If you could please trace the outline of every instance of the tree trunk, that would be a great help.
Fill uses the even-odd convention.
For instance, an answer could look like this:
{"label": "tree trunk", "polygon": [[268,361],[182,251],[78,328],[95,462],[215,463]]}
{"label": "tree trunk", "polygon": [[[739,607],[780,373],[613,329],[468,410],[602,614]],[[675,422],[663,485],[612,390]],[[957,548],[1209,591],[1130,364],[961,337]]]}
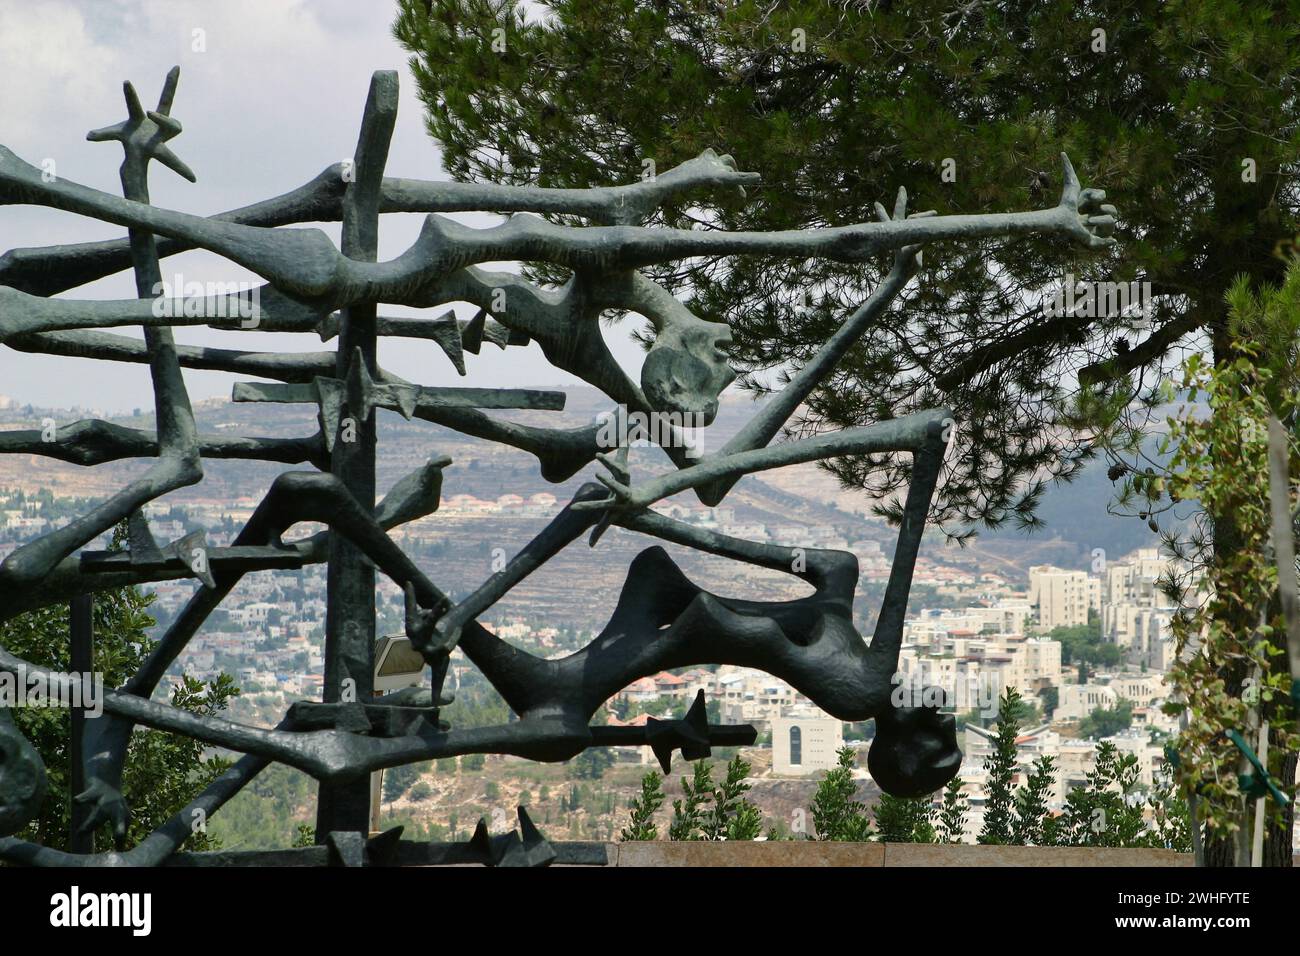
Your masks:
{"label": "tree trunk", "polygon": [[[1294,817],[1294,804],[1290,804],[1284,808],[1282,825],[1274,825],[1271,820],[1266,828],[1263,850],[1263,865],[1267,867],[1290,867],[1294,865],[1293,837]],[[1295,780],[1298,756],[1294,751],[1285,756],[1280,768],[1280,778],[1287,787]]]}

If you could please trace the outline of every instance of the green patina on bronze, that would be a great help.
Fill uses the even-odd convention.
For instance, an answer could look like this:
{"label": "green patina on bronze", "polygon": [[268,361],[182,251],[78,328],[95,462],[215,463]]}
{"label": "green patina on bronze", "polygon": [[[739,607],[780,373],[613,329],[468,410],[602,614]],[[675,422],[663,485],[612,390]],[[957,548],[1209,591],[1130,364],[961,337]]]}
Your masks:
{"label": "green patina on bronze", "polygon": [[[179,72],[175,69],[153,111],[125,84],[129,119],[88,137],[123,144],[122,197],[53,179],[0,146],[0,204],[39,204],[127,227],[129,239],[7,251],[0,259],[0,344],[16,350],[149,365],[155,396],[156,432],[85,420],[58,428],[52,442],[33,431],[0,432],[0,453],[36,454],[88,466],[126,458],[154,458],[152,469],[76,520],[16,549],[0,565],[0,620],[101,589],[193,577],[203,583],[132,680],[105,695],[103,717],[90,721],[85,763],[88,826],[125,830],[122,766],[136,724],[178,733],[245,755],[174,818],[130,850],[79,856],[0,836],[0,859],[36,865],[385,865],[473,862],[508,866],[603,862],[598,844],[549,844],[520,808],[518,831],[493,837],[483,824],[467,844],[414,844],[393,833],[366,838],[366,776],[374,770],[461,754],[493,753],[564,762],[591,746],[649,746],[667,770],[674,749],[695,760],[714,746],[753,743],[753,727],[709,725],[699,702],[684,719],[628,729],[590,726],[596,708],[629,683],[667,668],[722,662],[757,668],[783,678],[835,717],[877,721],[869,767],[882,788],[899,796],[932,792],[956,774],[960,760],[952,718],[933,708],[898,708],[890,702],[913,567],[953,421],[942,407],[883,423],[772,444],[802,402],[911,280],[927,242],[1046,234],[1093,248],[1110,245],[1115,213],[1100,190],[1083,189],[1064,154],[1062,199],[1048,210],[974,216],[910,215],[901,189],[892,213],[877,204],[877,222],[773,234],[644,227],[657,208],[697,190],[742,190],[758,178],[712,150],[656,177],[628,185],[576,190],[416,181],[383,176],[397,108],[397,74],[374,74],[353,164],[338,164],[284,196],[206,218],[150,205],[147,166],[155,159],[193,182],[195,176],[166,144],[182,131],[171,113]],[[430,339],[464,375],[464,351],[538,343],[551,364],[579,376],[630,412],[713,421],[720,392],[736,377],[725,358],[730,328],[702,320],[638,268],[696,257],[759,254],[855,263],[890,251],[895,263],[883,282],[773,400],[716,453],[698,456],[673,428],[659,444],[676,471],[634,483],[624,449],[602,448],[599,427],[547,428],[500,421],[482,409],[562,409],[563,393],[426,387],[404,381],[378,366],[375,343],[383,336]],[[388,531],[437,510],[447,457],[434,456],[375,503],[374,409],[381,407],[528,451],[547,480],[561,482],[595,461],[604,467],[536,538],[464,600],[455,603],[395,544]],[[275,729],[194,715],[150,699],[169,666],[245,573],[329,561],[325,701],[295,703]],[[757,543],[679,522],[649,510],[661,498],[688,490],[713,506],[747,473],[846,455],[911,454],[913,473],[879,622],[869,644],[851,623],[859,567],[852,553]],[[636,556],[608,623],[586,648],[560,661],[542,660],[497,638],[477,620],[517,584],[585,533],[592,548],[611,525],[800,578],[815,590],[803,599],[761,603],[715,595],[690,582],[659,545]],[[212,814],[273,760],[298,768],[322,782],[316,847],[259,853],[177,854],[196,813]],[[161,546],[152,540],[141,508],[164,494],[202,481],[205,457],[310,465],[279,476],[230,547],[208,547],[200,534]],[[198,433],[182,377],[184,368],[223,370],[273,380],[235,385],[235,401],[316,403],[320,428],[294,440]],[[407,634],[432,672],[431,692],[372,698],[375,572],[386,575],[406,592]],[[159,259],[193,248],[210,250],[259,275],[266,285],[159,309]],[[457,729],[438,718],[449,655],[458,646],[501,694],[519,719],[497,727]],[[40,758],[0,711],[0,835],[18,831],[38,808],[47,783]],[[176,345],[172,329],[187,325],[313,334],[338,344],[332,352],[282,354]],[[638,382],[629,378],[605,347],[598,320],[608,310],[644,314],[657,333]],[[379,221],[393,211],[428,215],[417,241],[394,261],[376,262]],[[135,270],[137,300],[56,299],[58,293],[127,268]],[[545,288],[480,263],[540,260],[572,270],[560,288]],[[380,316],[380,303],[435,309],[459,300],[480,308],[474,319]],[[81,549],[123,520],[130,521],[129,550],[108,555]],[[469,211],[508,214],[500,225],[475,230],[440,214]],[[66,682],[0,649],[0,668]],[[292,525],[315,521],[329,530],[291,544],[281,538]],[[320,230],[292,224],[336,220],[344,224],[341,250]],[[102,330],[142,325],[144,341]],[[584,218],[585,226],[557,225],[543,215]]]}

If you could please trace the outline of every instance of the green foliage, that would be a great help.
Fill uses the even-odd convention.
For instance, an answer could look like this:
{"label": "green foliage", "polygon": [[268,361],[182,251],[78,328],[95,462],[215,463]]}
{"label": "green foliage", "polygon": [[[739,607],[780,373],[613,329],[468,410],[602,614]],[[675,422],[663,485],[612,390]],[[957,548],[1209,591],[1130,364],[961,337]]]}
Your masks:
{"label": "green foliage", "polygon": [[[1198,808],[1215,841],[1242,833],[1250,801],[1244,801],[1235,771],[1240,756],[1222,734],[1249,727],[1252,713],[1269,722],[1272,733],[1269,751],[1271,772],[1279,778],[1282,762],[1300,743],[1289,702],[1290,678],[1284,650],[1285,632],[1277,600],[1277,572],[1270,547],[1271,527],[1267,458],[1267,429],[1270,416],[1289,423],[1290,474],[1300,474],[1300,447],[1295,434],[1300,382],[1297,366],[1297,328],[1300,324],[1300,261],[1292,257],[1282,287],[1253,291],[1243,278],[1227,293],[1237,359],[1210,367],[1194,355],[1186,361],[1183,382],[1188,401],[1208,403],[1210,415],[1192,412],[1169,418],[1170,459],[1166,479],[1171,499],[1200,502],[1199,523],[1187,537],[1166,539],[1171,552],[1185,561],[1186,573],[1163,581],[1166,593],[1185,608],[1171,621],[1178,656],[1168,675],[1174,692],[1166,710],[1186,712],[1187,722],[1176,741],[1178,785],[1198,792]],[[1276,825],[1281,825],[1281,809],[1269,801]]]}
{"label": "green foliage", "polygon": [[713,783],[710,766],[702,759],[693,765],[693,774],[691,779],[682,778],[683,800],[673,800],[673,817],[669,831],[669,839],[680,841],[698,840],[706,811],[706,806],[712,795]]}
{"label": "green foliage", "polygon": [[1138,791],[1139,768],[1136,756],[1132,754],[1120,754],[1112,742],[1104,741],[1097,746],[1093,770],[1087,774],[1085,786],[1073,788],[1068,796],[1064,813],[1060,822],[1059,843],[1072,846],[1127,847],[1148,845],[1143,818],[1144,801]]}
{"label": "green foliage", "polygon": [[1190,807],[1169,773],[1157,773],[1155,784],[1148,796],[1147,804],[1151,815],[1151,823],[1147,835],[1147,842],[1150,846],[1188,853],[1193,850]]}
{"label": "green foliage", "polygon": [[[854,5],[807,0],[702,4],[693,0],[552,0],[545,16],[526,16],[523,0],[399,0],[394,34],[405,48],[447,170],[457,180],[581,187],[635,182],[649,157],[661,173],[712,145],[763,177],[747,201],[732,195],[695,195],[660,211],[654,221],[687,228],[785,229],[863,221],[902,184],[921,208],[947,213],[988,213],[1046,206],[1057,199],[1059,151],[1068,150],[1086,183],[1102,186],[1119,209],[1122,241],[1112,251],[1082,255],[1045,239],[951,246],[927,260],[920,279],[807,403],[812,418],[854,426],[942,403],[973,428],[960,428],[936,511],[944,517],[1032,525],[1043,479],[1075,475],[1090,446],[1058,411],[1082,365],[1128,392],[1130,369],[1158,365],[1197,328],[1223,329],[1222,294],[1239,271],[1258,281],[1277,277],[1266,255],[1279,236],[1294,233],[1297,206],[1295,166],[1300,105],[1290,86],[1300,69],[1300,22],[1290,1],[1098,0],[1084,4],[1005,0],[963,6],[940,0]],[[826,261],[773,261],[757,257],[745,262],[678,264],[651,272],[707,319],[732,323],[734,359],[747,371],[800,365],[878,281],[885,264],[869,261],[849,271]],[[1118,315],[1042,317],[1039,300],[1066,271],[1082,279],[1150,280],[1155,298],[1150,335]],[[900,487],[908,478],[905,456],[882,471],[877,460],[837,462],[837,475],[875,491]],[[1107,29],[1108,49],[1095,50],[1097,26]],[[493,29],[504,30],[505,49],[492,48]],[[1244,157],[1254,160],[1256,177],[1243,176]],[[956,160],[955,177],[944,178],[945,160]]]}
{"label": "green foliage", "polygon": [[1007,687],[1000,699],[992,752],[985,760],[987,799],[982,829],[978,837],[978,843],[1002,845],[1012,843],[1014,836],[1012,831],[1014,802],[1013,783],[1017,768],[1017,750],[1016,741],[1020,728],[1019,713],[1022,699],[1015,687]]}
{"label": "green foliage", "polygon": [[938,813],[937,842],[949,844],[963,843],[968,807],[968,802],[962,791],[963,781],[959,776],[949,781],[943,792],[942,803]]}
{"label": "green foliage", "polygon": [[[174,815],[231,765],[227,758],[209,754],[207,745],[196,740],[151,729],[136,729],[130,741],[123,776],[123,795],[132,809],[126,844],[131,847]],[[70,711],[60,708],[22,708],[13,714],[16,725],[43,757],[48,774],[49,791],[37,817],[16,836],[56,849],[67,849],[71,814],[69,745],[71,728]],[[147,611],[154,598],[134,586],[94,594],[92,617],[95,635],[94,670],[102,676],[106,689],[124,685],[156,646],[146,631],[155,623]],[[0,624],[0,643],[19,657],[55,671],[70,671],[69,607],[62,603],[26,613]],[[198,716],[221,715],[239,691],[228,674],[207,683],[183,674],[172,689],[170,704]],[[182,847],[188,850],[216,849],[222,845],[210,830],[192,835]],[[112,836],[102,829],[94,838],[97,851],[112,850]]]}
{"label": "green foliage", "polygon": [[752,766],[737,755],[726,765],[726,776],[720,786],[715,786],[710,765],[703,760],[694,763],[692,779],[682,778],[684,800],[673,800],[674,815],[669,828],[669,839],[682,841],[753,840],[762,834],[761,815],[757,808],[743,796],[751,787],[746,781]]}
{"label": "green foliage", "polygon": [[656,840],[659,834],[653,818],[655,814],[663,805],[666,799],[661,786],[662,778],[658,772],[650,771],[641,780],[641,794],[630,802],[630,822],[620,833],[620,841],[643,841]]}
{"label": "green foliage", "polygon": [[619,715],[621,720],[629,720],[641,714],[647,714],[659,718],[681,716],[674,713],[674,701],[668,697],[657,697],[647,701],[623,701]]}
{"label": "green foliage", "polygon": [[[276,849],[291,845],[314,845],[315,802],[318,786],[313,779],[299,771],[280,764],[272,764],[258,775],[209,820],[209,832],[226,848],[233,850]],[[304,831],[306,842],[301,842]]]}
{"label": "green foliage", "polygon": [[856,785],[852,777],[852,771],[855,765],[855,751],[846,745],[837,752],[837,767],[827,772],[819,784],[812,803],[812,814],[815,831],[819,840],[847,842],[866,842],[873,834],[866,804],[855,800]]}
{"label": "green foliage", "polygon": [[1048,805],[1054,791],[1056,774],[1055,758],[1045,755],[1036,759],[1024,785],[1016,791],[1014,802],[1014,815],[1012,823],[1012,842],[1016,845],[1052,845],[1055,841],[1055,822],[1048,811]]}
{"label": "green foliage", "polygon": [[1078,727],[1079,735],[1084,738],[1098,739],[1115,735],[1131,727],[1133,712],[1133,705],[1131,701],[1120,698],[1112,708],[1098,707],[1080,722]]}
{"label": "green foliage", "polygon": [[[1057,772],[1054,758],[1046,755],[1036,758],[1020,789],[1013,786],[1018,764],[1016,740],[1021,727],[1016,719],[1018,692],[1008,687],[1000,700],[991,754],[985,760],[987,797],[983,825],[977,841],[982,844],[1051,846],[1056,845],[1120,847],[1166,846],[1181,849],[1188,844],[1186,807],[1168,790],[1144,799],[1138,785],[1138,760],[1133,754],[1120,754],[1113,742],[1098,743],[1093,767],[1084,786],[1070,789],[1061,817],[1054,817],[1049,807]],[[944,820],[956,815],[957,792],[949,786],[940,813],[940,833],[946,838],[960,829]],[[1149,830],[1144,822],[1144,807],[1151,810],[1156,824]]]}
{"label": "green foliage", "polygon": [[485,764],[485,756],[480,753],[464,755],[460,759],[460,766],[462,771],[469,772],[474,772],[483,771]]}
{"label": "green foliage", "polygon": [[704,840],[755,840],[762,832],[762,820],[758,808],[743,796],[752,788],[746,781],[752,766],[737,754],[728,762],[724,782],[713,791],[713,805],[702,823],[701,830]]}
{"label": "green foliage", "polygon": [[614,755],[607,748],[588,748],[580,753],[572,762],[572,773],[575,778],[587,780],[602,779],[607,769],[614,765]]}
{"label": "green foliage", "polygon": [[1044,718],[1051,718],[1059,706],[1059,687],[1055,686],[1051,686],[1044,689],[1039,696],[1042,703]]}
{"label": "green foliage", "polygon": [[403,830],[402,836],[403,840],[424,841],[444,841],[452,838],[448,827],[403,815],[396,815],[384,819],[381,824],[382,829],[386,830],[394,827],[401,826]]}
{"label": "green foliage", "polygon": [[384,773],[382,795],[385,802],[391,802],[403,796],[420,777],[420,768],[414,764],[408,764],[387,769]]}
{"label": "green foliage", "polygon": [[1122,659],[1122,651],[1116,644],[1106,641],[1101,633],[1100,620],[1090,615],[1090,622],[1085,625],[1063,626],[1052,629],[1047,636],[1062,643],[1062,665],[1081,664],[1104,668],[1118,665]]}
{"label": "green foliage", "polygon": [[420,780],[413,785],[408,793],[409,799],[414,802],[422,802],[427,800],[433,795],[433,789],[427,782]]}
{"label": "green foliage", "polygon": [[770,842],[781,841],[792,841],[798,838],[783,821],[777,820],[769,826],[766,835],[766,840]]}
{"label": "green foliage", "polygon": [[929,798],[898,798],[883,792],[875,808],[875,838],[881,842],[896,843],[936,843],[935,812]]}
{"label": "green foliage", "polygon": [[463,682],[452,704],[442,709],[441,716],[455,727],[464,729],[500,725],[508,722],[511,716],[509,707],[494,688],[483,679]]}

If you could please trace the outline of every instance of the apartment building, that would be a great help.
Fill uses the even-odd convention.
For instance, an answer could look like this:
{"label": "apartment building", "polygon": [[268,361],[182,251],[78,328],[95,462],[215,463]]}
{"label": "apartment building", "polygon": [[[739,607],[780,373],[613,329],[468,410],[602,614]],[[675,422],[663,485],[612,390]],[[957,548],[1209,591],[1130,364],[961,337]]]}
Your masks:
{"label": "apartment building", "polygon": [[1037,626],[1044,631],[1059,627],[1083,625],[1087,623],[1089,609],[1100,612],[1101,604],[1100,580],[1083,571],[1069,571],[1051,566],[1035,566],[1030,569],[1028,603],[1035,608]]}
{"label": "apartment building", "polygon": [[1160,578],[1171,568],[1171,559],[1162,557],[1157,549],[1140,549],[1121,560],[1108,563],[1102,575],[1101,625],[1103,637],[1122,648],[1129,663],[1161,671],[1167,670],[1172,663],[1174,650],[1170,624],[1175,608],[1159,589]]}
{"label": "apartment building", "polygon": [[788,713],[797,705],[808,703],[807,699],[784,681],[759,671],[738,669],[719,672],[716,679],[717,695],[721,702],[720,712],[723,724],[752,724],[761,730],[766,728],[773,720]]}
{"label": "apartment building", "polygon": [[914,695],[925,687],[940,687],[945,691],[947,705],[959,711],[975,710],[984,713],[995,711],[998,697],[1005,687],[1016,687],[1025,697],[1059,685],[1063,681],[1060,641],[1017,634],[979,634],[964,628],[955,628],[946,632],[926,630],[905,644],[900,651],[898,680],[903,692]]}

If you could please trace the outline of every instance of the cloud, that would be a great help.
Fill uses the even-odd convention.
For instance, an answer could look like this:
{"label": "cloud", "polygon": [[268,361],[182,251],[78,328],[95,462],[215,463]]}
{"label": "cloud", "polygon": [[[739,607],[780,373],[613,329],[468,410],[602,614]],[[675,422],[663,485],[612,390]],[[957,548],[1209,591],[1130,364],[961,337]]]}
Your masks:
{"label": "cloud", "polygon": [[[427,136],[405,53],[391,36],[392,5],[341,0],[270,2],[263,0],[173,0],[163,3],[140,0],[49,0],[41,3],[0,3],[0,141],[30,162],[53,158],[60,176],[117,194],[120,153],[115,144],[86,143],[85,132],[125,118],[121,81],[131,79],[147,106],[155,102],[167,71],[178,63],[183,71],[173,113],[185,130],[171,145],[199,176],[196,186],[156,165],[150,179],[151,199],[157,205],[206,215],[264,199],[298,187],[326,166],[351,156],[372,71],[398,69],[402,82],[400,110],[387,168],[391,175],[443,180],[437,147]],[[0,347],[0,390],[25,402],[59,407],[77,404],[113,411],[152,404],[152,393],[144,367],[22,354]],[[577,379],[548,365],[537,346],[469,357],[470,375],[461,380],[432,342],[396,342],[381,346],[381,360],[398,375],[427,384],[464,384],[486,387],[575,383]],[[0,207],[5,249],[120,236],[118,227],[36,207]],[[312,337],[182,329],[177,341],[226,347],[302,351],[322,348]],[[197,251],[166,260],[162,270],[202,281],[238,281],[252,276],[221,258]],[[421,216],[387,216],[381,230],[381,259],[399,255],[417,237]],[[209,372],[185,373],[194,399],[229,394],[233,376]],[[130,274],[105,279],[69,293],[77,297],[118,298],[135,294]],[[617,357],[633,370],[643,361],[639,348],[626,340],[626,328],[607,333]],[[337,241],[337,226],[323,226]],[[383,307],[389,315],[412,311]]]}
{"label": "cloud", "polygon": [[2,113],[4,139],[13,149],[29,151],[41,144],[46,131],[60,123],[69,104],[104,104],[108,99],[121,97],[106,89],[102,77],[113,73],[118,56],[96,39],[81,10],[69,3],[52,2],[40,4],[12,3],[0,5],[0,87],[6,90]]}

